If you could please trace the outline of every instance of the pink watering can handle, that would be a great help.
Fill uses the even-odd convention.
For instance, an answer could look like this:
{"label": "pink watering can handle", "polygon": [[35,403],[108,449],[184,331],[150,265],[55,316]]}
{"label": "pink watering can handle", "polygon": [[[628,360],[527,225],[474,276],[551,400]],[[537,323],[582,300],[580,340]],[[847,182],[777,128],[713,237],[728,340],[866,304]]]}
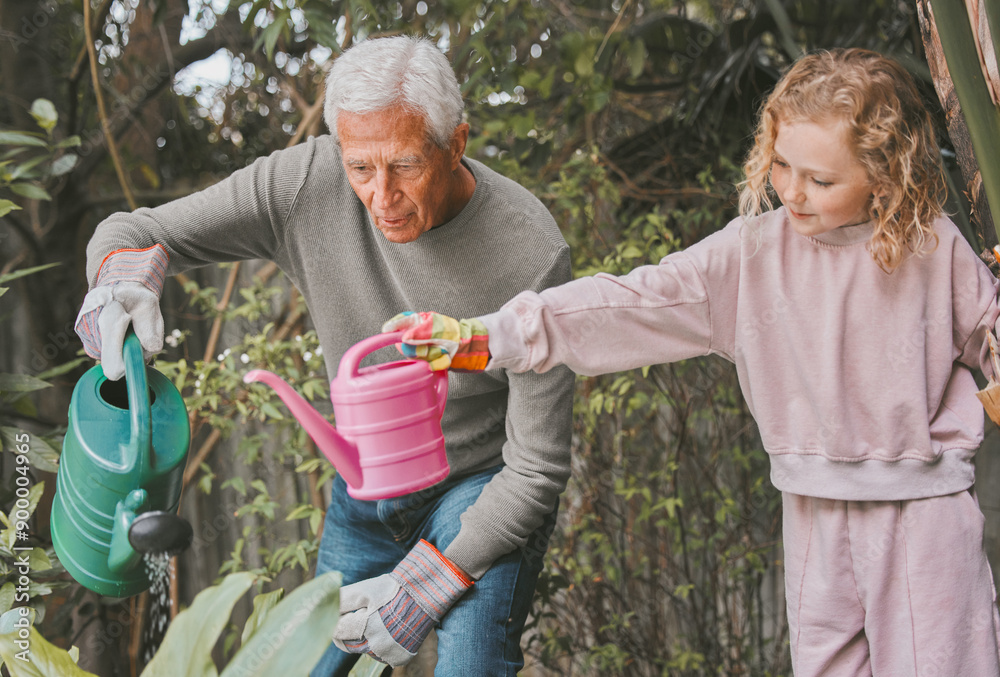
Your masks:
{"label": "pink watering can handle", "polygon": [[368,354],[386,346],[400,343],[404,331],[394,332],[374,335],[355,344],[344,353],[339,364],[337,378],[345,380],[358,376],[360,362]]}
{"label": "pink watering can handle", "polygon": [[[359,375],[359,366],[364,357],[378,349],[401,342],[404,331],[398,331],[374,335],[355,344],[344,353],[339,364],[337,378],[343,382]],[[436,380],[435,386],[438,400],[439,411],[443,414],[447,399],[448,387],[447,370],[432,372]]]}

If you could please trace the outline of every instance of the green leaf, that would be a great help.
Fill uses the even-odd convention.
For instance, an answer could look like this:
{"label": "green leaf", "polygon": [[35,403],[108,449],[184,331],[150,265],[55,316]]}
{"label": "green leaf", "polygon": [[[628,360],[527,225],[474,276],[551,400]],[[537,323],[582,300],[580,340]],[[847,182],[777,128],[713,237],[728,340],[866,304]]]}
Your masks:
{"label": "green leaf", "polygon": [[366,654],[361,656],[351,671],[348,677],[379,677],[387,666]]}
{"label": "green leaf", "polygon": [[9,200],[4,199],[0,199],[0,217],[2,217],[14,210],[18,210],[22,209],[19,205]]}
{"label": "green leaf", "polygon": [[621,253],[621,257],[627,259],[632,259],[639,258],[644,256],[644,252],[635,245],[630,243],[624,249]]}
{"label": "green leaf", "polygon": [[179,614],[170,625],[157,653],[143,671],[140,677],[175,677],[180,674],[189,677],[215,677],[219,674],[212,660],[211,654],[221,632],[227,624],[234,605],[253,583],[255,576],[247,571],[228,575],[219,585],[207,588],[197,595],[189,608]]}
{"label": "green leaf", "polygon": [[52,165],[50,169],[51,176],[56,177],[69,173],[75,167],[79,160],[79,156],[72,154],[66,154],[57,159]]}
{"label": "green leaf", "polygon": [[24,374],[20,374],[0,373],[0,392],[30,392],[40,390],[51,386],[51,384],[36,377]]}
{"label": "green leaf", "polygon": [[17,194],[30,199],[50,201],[52,199],[50,194],[42,188],[34,184],[23,182],[20,182],[9,185],[11,191]]}
{"label": "green leaf", "polygon": [[265,53],[269,59],[273,57],[274,48],[279,37],[285,26],[284,16],[280,15],[275,17],[274,21],[265,28],[258,42],[263,44]]}
{"label": "green leaf", "polygon": [[44,437],[32,435],[29,444],[29,449],[26,454],[30,465],[34,468],[42,471],[55,473],[58,471],[59,451],[51,445]]}
{"label": "green leaf", "polygon": [[15,598],[15,584],[11,581],[9,581],[0,588],[0,613],[5,613],[12,608]]}
{"label": "green leaf", "polygon": [[246,622],[241,638],[241,645],[245,645],[249,639],[265,620],[269,611],[279,603],[283,596],[284,590],[280,588],[268,593],[263,593],[256,596],[253,601],[253,610]]}
{"label": "green leaf", "polygon": [[329,646],[330,636],[339,618],[339,596],[341,577],[340,572],[328,572],[301,585],[270,611],[262,624],[253,634],[222,673],[220,677],[232,677],[247,675],[307,674]]}
{"label": "green leaf", "polygon": [[38,547],[34,547],[29,555],[29,567],[30,571],[35,572],[46,571],[52,569],[52,562],[44,548]]}
{"label": "green leaf", "polygon": [[41,128],[50,133],[54,128],[58,120],[58,114],[54,105],[51,101],[43,98],[39,98],[34,101],[29,112]]}
{"label": "green leaf", "polygon": [[[12,677],[98,677],[80,668],[68,652],[49,643],[35,628],[31,626],[27,640],[19,638],[18,633],[0,634],[0,653]],[[15,641],[27,642],[31,650],[22,650]]]}
{"label": "green leaf", "polygon": [[58,142],[54,147],[58,149],[72,147],[77,147],[82,145],[82,139],[77,135],[73,135]]}
{"label": "green leaf", "polygon": [[44,437],[36,435],[29,435],[27,442],[18,436],[25,434],[23,430],[11,427],[0,426],[0,448],[14,450],[19,445],[27,444],[26,456],[29,464],[34,468],[48,472],[58,472],[58,465],[59,453]]}
{"label": "green leaf", "polygon": [[42,380],[48,380],[71,371],[80,365],[88,362],[91,359],[88,357],[80,357],[39,373],[35,377]]}
{"label": "green leaf", "polygon": [[0,145],[23,145],[44,147],[48,144],[39,136],[32,133],[7,131],[8,132],[0,131]]}
{"label": "green leaf", "polygon": [[300,504],[290,511],[286,517],[286,521],[290,521],[302,518],[313,513],[315,509],[314,505]]}
{"label": "green leaf", "polygon": [[57,262],[14,271],[14,272],[3,275],[0,275],[0,284],[4,284],[16,279],[50,268],[60,265],[61,263]]}
{"label": "green leaf", "polygon": [[31,486],[28,492],[27,500],[28,506],[22,509],[15,503],[8,514],[8,524],[12,525],[16,525],[15,514],[18,510],[23,510],[27,512],[29,516],[34,512],[41,497],[44,490],[44,482],[40,482]]}
{"label": "green leaf", "polygon": [[[16,609],[8,608],[0,617],[0,634],[5,634],[18,631],[18,627],[17,623],[25,623],[22,619],[27,618],[29,623],[33,624],[36,614],[35,609],[28,607],[20,607]],[[11,594],[13,600],[13,584],[9,583],[12,587]],[[27,611],[21,610],[26,608]]]}

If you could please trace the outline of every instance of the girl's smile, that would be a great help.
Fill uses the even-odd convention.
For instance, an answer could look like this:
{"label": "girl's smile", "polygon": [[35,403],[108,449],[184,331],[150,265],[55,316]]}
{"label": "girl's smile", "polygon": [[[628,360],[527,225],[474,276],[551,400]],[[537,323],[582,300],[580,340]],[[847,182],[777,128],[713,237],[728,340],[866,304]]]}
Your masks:
{"label": "girl's smile", "polygon": [[771,169],[771,184],[788,213],[792,227],[802,235],[815,236],[846,225],[853,225],[869,220],[873,188],[863,165],[855,158],[848,141],[846,123],[835,118],[816,122],[801,120],[779,124],[774,144],[774,157]]}

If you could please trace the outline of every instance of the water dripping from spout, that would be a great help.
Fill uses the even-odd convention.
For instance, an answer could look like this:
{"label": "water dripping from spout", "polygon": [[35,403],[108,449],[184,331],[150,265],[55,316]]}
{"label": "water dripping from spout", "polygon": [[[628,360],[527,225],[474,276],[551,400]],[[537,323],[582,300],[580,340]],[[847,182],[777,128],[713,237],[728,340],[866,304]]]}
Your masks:
{"label": "water dripping from spout", "polygon": [[162,640],[171,616],[172,601],[170,597],[170,581],[173,570],[172,557],[166,553],[159,553],[147,552],[143,556],[147,574],[151,584],[149,591],[150,606],[148,618],[144,631],[143,643],[144,651],[143,662],[147,663],[152,659]]}

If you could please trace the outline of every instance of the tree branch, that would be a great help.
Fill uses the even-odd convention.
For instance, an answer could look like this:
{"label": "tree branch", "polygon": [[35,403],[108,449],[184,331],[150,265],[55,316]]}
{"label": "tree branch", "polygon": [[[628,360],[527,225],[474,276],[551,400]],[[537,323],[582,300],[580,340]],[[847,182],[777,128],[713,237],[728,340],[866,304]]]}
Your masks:
{"label": "tree branch", "polygon": [[137,206],[114,139],[111,131],[99,78],[92,26],[90,0],[83,0],[85,39],[89,56],[91,76],[100,120],[108,151],[111,155],[119,181],[131,209],[135,210]]}

